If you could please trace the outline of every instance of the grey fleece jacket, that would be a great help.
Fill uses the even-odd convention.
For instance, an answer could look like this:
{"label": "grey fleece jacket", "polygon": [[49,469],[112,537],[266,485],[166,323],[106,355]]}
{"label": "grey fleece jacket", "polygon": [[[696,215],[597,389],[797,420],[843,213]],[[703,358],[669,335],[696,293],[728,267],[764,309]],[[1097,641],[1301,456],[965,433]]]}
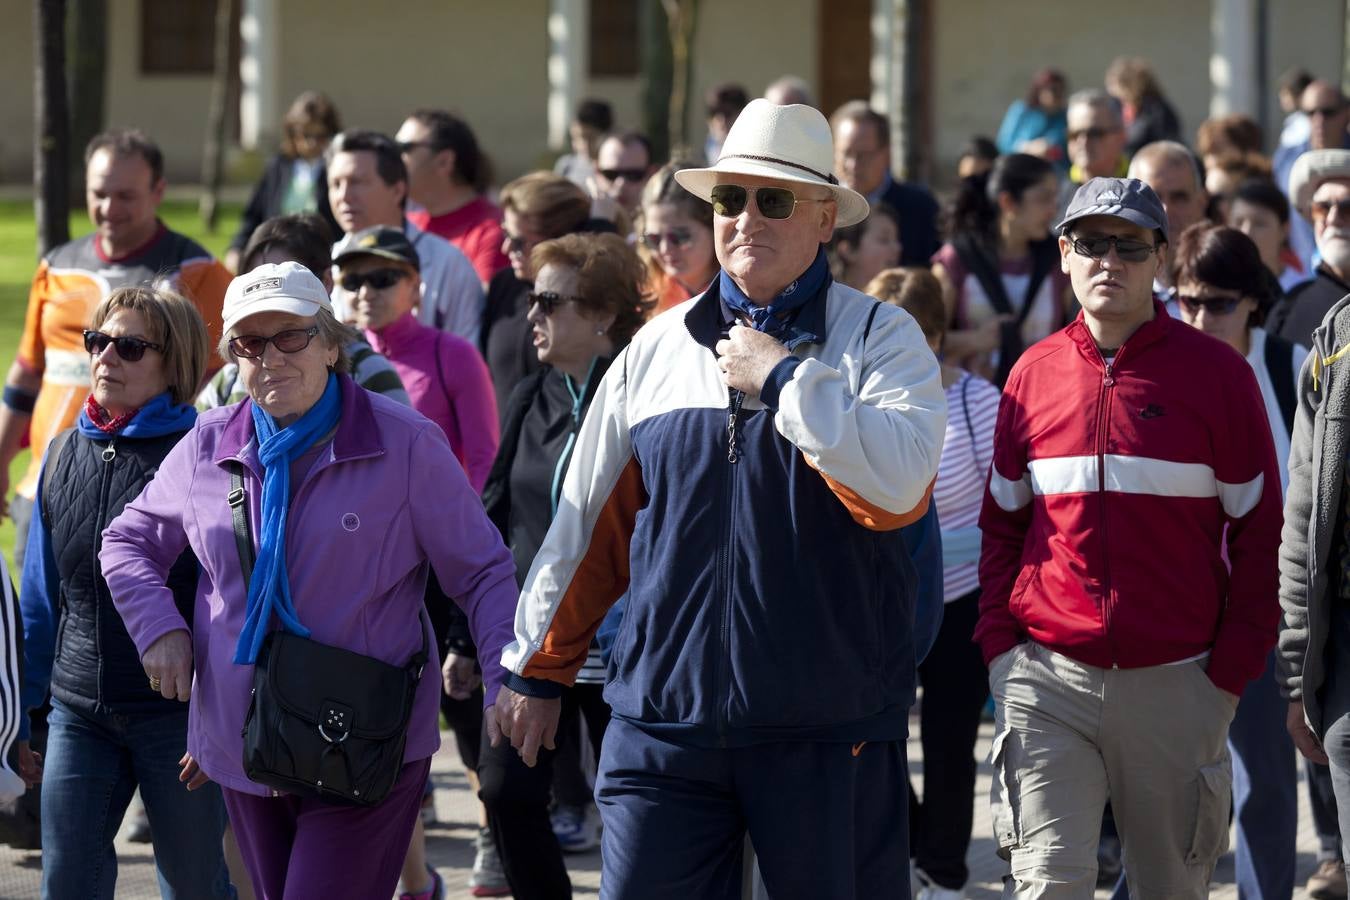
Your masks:
{"label": "grey fleece jacket", "polygon": [[1330,558],[1340,511],[1347,453],[1350,449],[1350,353],[1326,366],[1319,364],[1350,343],[1350,295],[1335,304],[1312,335],[1312,349],[1301,371],[1298,386],[1299,402],[1294,424],[1289,461],[1289,479],[1279,557],[1282,622],[1278,648],[1278,678],[1287,699],[1302,701],[1309,725],[1319,737],[1325,730],[1317,694],[1325,679],[1325,650],[1336,597],[1331,595],[1338,581],[1330,576],[1339,562]]}

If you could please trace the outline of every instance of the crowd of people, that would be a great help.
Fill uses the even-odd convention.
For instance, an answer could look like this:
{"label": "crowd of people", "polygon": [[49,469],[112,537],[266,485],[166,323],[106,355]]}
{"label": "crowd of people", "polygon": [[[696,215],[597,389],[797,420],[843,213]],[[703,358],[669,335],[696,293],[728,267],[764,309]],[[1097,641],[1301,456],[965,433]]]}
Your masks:
{"label": "crowd of people", "polygon": [[[19,538],[0,574],[8,662],[0,712],[0,794],[40,796],[44,898],[113,897],[118,869],[113,840],[138,791],[165,897],[445,897],[425,843],[436,809],[428,770],[445,720],[478,801],[472,894],[546,900],[572,896],[564,854],[601,848],[604,897],[816,897],[964,897],[975,807],[977,733],[993,698],[991,822],[1011,897],[1204,896],[1234,819],[1239,897],[1286,900],[1295,892],[1299,754],[1320,844],[1311,897],[1346,898],[1343,834],[1350,826],[1350,527],[1342,491],[1348,447],[1350,296],[1350,102],[1335,84],[1292,71],[1278,85],[1288,117],[1272,140],[1241,114],[1201,122],[1191,143],[1146,60],[1122,57],[1078,91],[1054,68],[1037,72],[992,137],[972,136],[946,198],[891,171],[890,120],[861,100],[819,112],[804,81],[785,76],[754,100],[737,84],[707,94],[707,142],[662,159],[599,98],[580,103],[558,165],[499,184],[470,124],[444,109],[413,109],[393,136],[343,125],[335,103],[312,90],[298,97],[222,262],[159,220],[165,161],[153,138],[129,127],[98,135],[84,153],[91,234],[49,251],[34,274],[25,328],[0,404],[0,490],[21,447],[33,455],[8,504]],[[911,782],[905,751],[915,699],[924,778]]]}

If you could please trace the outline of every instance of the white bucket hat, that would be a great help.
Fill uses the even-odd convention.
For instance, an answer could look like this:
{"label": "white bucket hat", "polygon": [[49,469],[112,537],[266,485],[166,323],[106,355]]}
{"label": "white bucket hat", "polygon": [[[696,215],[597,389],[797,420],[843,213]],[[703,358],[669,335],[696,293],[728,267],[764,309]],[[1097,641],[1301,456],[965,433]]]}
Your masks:
{"label": "white bucket hat", "polygon": [[708,202],[719,174],[751,175],[789,182],[826,187],[833,193],[838,209],[836,227],[841,228],[862,222],[870,212],[868,202],[861,194],[841,185],[831,172],[833,160],[833,140],[828,122],[816,108],[798,104],[780,105],[759,97],[752,101],[742,110],[729,131],[716,164],[708,168],[684,169],[675,173],[675,180],[692,194]]}

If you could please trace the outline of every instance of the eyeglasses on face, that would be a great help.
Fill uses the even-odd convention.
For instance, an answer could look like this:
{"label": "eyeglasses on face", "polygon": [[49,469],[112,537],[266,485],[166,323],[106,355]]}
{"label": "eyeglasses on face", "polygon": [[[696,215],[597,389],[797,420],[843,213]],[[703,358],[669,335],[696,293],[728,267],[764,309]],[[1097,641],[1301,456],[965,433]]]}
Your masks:
{"label": "eyeglasses on face", "polygon": [[1310,205],[1313,217],[1326,219],[1334,208],[1338,218],[1343,220],[1350,216],[1350,198],[1331,201],[1312,201]]}
{"label": "eyeglasses on face", "polygon": [[1135,263],[1144,261],[1157,250],[1158,245],[1112,235],[1103,237],[1071,237],[1070,242],[1076,254],[1093,259],[1105,258],[1113,247],[1121,261]]}
{"label": "eyeglasses on face", "polygon": [[1323,107],[1316,107],[1304,111],[1309,118],[1317,117],[1330,118],[1342,112],[1345,107],[1339,106],[1325,106]]}
{"label": "eyeglasses on face", "polygon": [[689,246],[693,240],[692,231],[686,228],[676,228],[665,232],[657,233],[646,233],[642,235],[640,240],[644,246],[651,250],[657,250],[663,241],[674,247],[681,248]]}
{"label": "eyeglasses on face", "polygon": [[565,295],[550,291],[532,291],[527,294],[529,308],[538,305],[543,315],[551,315],[559,306],[569,301],[582,302],[584,298],[576,295]]}
{"label": "eyeglasses on face", "polygon": [[1085,138],[1089,141],[1096,141],[1115,133],[1115,129],[1111,128],[1093,126],[1088,128],[1068,131],[1067,136],[1068,142],[1072,142],[1080,138]]}
{"label": "eyeglasses on face", "polygon": [[115,337],[95,330],[83,330],[84,346],[87,352],[96,356],[102,354],[111,343],[114,347],[118,356],[125,362],[135,362],[141,360],[148,349],[161,351],[163,346],[139,338],[128,336]]}
{"label": "eyeglasses on face", "polygon": [[434,151],[437,149],[433,143],[429,141],[401,141],[396,143],[401,154],[408,154],[419,148],[427,148]]}
{"label": "eyeglasses on face", "polygon": [[343,289],[351,293],[358,293],[365,284],[376,290],[385,290],[396,284],[408,274],[405,270],[394,268],[380,268],[360,273],[351,273],[341,276],[340,283]]}
{"label": "eyeglasses on face", "polygon": [[507,253],[523,253],[530,245],[531,241],[527,238],[521,235],[513,235],[507,232],[503,231],[504,243]]}
{"label": "eyeglasses on face", "polygon": [[1191,314],[1197,314],[1202,308],[1208,315],[1228,315],[1235,311],[1242,301],[1243,297],[1205,296],[1195,296],[1178,294],[1177,299],[1179,304]]}
{"label": "eyeglasses on face", "polygon": [[812,199],[798,199],[791,190],[779,187],[767,187],[749,188],[732,184],[717,184],[710,192],[713,209],[718,216],[733,218],[739,216],[745,209],[752,193],[760,213],[764,218],[779,220],[790,218],[797,203],[827,202],[826,198]]}
{"label": "eyeglasses on face", "polygon": [[603,178],[612,183],[623,179],[630,182],[635,182],[640,181],[646,176],[647,172],[644,168],[608,168],[597,170]]}
{"label": "eyeglasses on face", "polygon": [[317,324],[306,329],[295,328],[282,330],[268,337],[257,335],[241,335],[230,338],[228,344],[230,350],[237,358],[256,359],[262,357],[269,342],[280,351],[289,354],[297,353],[305,349],[319,332]]}

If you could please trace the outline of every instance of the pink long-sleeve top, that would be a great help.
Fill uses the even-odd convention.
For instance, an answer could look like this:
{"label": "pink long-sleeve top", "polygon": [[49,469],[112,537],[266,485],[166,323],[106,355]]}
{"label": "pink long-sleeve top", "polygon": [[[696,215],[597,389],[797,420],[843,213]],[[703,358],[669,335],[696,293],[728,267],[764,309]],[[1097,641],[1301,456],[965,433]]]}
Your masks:
{"label": "pink long-sleeve top", "polygon": [[372,347],[387,358],[397,371],[409,395],[413,408],[441,427],[475,491],[482,493],[499,445],[499,426],[494,391],[487,366],[474,346],[462,338],[420,323],[412,313],[407,313],[380,331],[367,329],[365,333]]}

